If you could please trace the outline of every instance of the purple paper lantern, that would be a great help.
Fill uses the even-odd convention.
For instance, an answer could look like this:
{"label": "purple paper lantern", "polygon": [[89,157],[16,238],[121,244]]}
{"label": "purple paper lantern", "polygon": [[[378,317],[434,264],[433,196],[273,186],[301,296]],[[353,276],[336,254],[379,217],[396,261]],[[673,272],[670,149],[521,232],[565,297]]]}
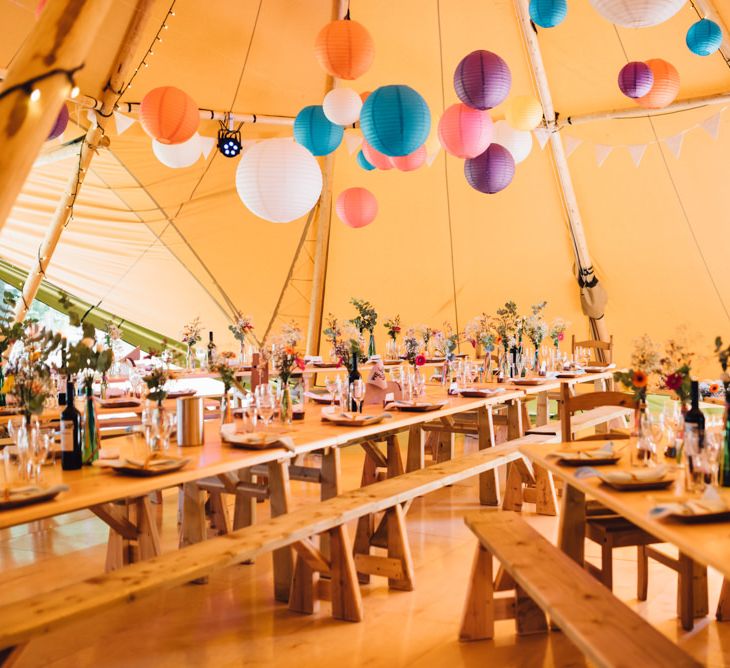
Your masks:
{"label": "purple paper lantern", "polygon": [[454,75],[454,85],[457,96],[466,105],[475,109],[484,110],[490,109],[500,104],[508,96],[511,85],[511,74],[507,63],[497,54],[484,50],[477,50],[464,57],[456,68]]}
{"label": "purple paper lantern", "polygon": [[493,143],[480,155],[475,158],[466,160],[464,170],[467,181],[474,189],[486,194],[494,194],[506,188],[512,181],[515,171],[515,164],[514,159],[509,151],[501,145]]}
{"label": "purple paper lantern", "polygon": [[652,87],[654,82],[654,76],[652,70],[646,63],[635,61],[630,62],[621,69],[618,78],[618,85],[622,92],[629,98],[636,99],[644,96],[648,94]]}
{"label": "purple paper lantern", "polygon": [[66,104],[63,104],[49,135],[48,134],[47,141],[52,140],[62,135],[66,128],[69,120],[69,113]]}

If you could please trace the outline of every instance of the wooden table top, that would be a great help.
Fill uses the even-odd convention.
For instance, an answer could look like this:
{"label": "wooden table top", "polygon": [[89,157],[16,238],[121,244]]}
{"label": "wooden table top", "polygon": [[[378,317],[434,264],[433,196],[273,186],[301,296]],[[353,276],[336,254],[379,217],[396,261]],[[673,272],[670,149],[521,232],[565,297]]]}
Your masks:
{"label": "wooden table top", "polygon": [[[676,484],[668,490],[623,492],[602,484],[598,478],[575,479],[576,468],[559,464],[556,459],[546,455],[561,450],[601,447],[602,442],[596,441],[589,443],[571,443],[520,446],[520,451],[532,461],[549,470],[569,485],[589,496],[663,541],[674,545],[681,551],[697,562],[714,568],[730,579],[730,521],[691,525],[667,518],[657,519],[649,516],[650,509],[659,504],[683,499],[683,495],[675,490]],[[599,468],[606,471],[629,468],[629,449],[633,444],[629,440],[619,465]],[[720,493],[730,507],[730,489],[720,488]]]}

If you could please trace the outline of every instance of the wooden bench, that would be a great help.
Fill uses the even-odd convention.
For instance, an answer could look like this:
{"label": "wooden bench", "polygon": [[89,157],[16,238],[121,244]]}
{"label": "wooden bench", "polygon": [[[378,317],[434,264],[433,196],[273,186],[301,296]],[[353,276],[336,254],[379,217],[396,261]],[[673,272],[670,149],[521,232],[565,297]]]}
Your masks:
{"label": "wooden bench", "polygon": [[[515,618],[518,634],[548,632],[547,615],[594,665],[608,667],[697,666],[701,665],[611,593],[567,555],[551,544],[516,513],[501,511],[484,511],[467,514],[465,522],[479,539],[460,631],[460,640],[467,641],[493,638],[495,620]],[[492,578],[494,556],[500,562],[502,569],[515,592],[512,598],[494,598],[495,585]]]}

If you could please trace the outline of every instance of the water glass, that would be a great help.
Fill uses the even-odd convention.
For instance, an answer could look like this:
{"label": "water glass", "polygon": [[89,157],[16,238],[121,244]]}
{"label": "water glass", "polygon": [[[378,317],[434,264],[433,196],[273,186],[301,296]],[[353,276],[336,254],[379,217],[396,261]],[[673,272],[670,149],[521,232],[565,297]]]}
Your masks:
{"label": "water glass", "polygon": [[272,393],[270,392],[261,392],[256,398],[256,406],[258,417],[262,419],[267,430],[273,418],[275,411],[275,399]]}

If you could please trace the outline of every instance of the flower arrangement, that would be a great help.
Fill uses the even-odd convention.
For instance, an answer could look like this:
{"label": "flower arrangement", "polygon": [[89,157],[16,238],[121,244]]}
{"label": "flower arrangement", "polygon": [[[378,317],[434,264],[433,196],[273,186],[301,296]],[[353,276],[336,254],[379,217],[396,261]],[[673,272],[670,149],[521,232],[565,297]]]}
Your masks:
{"label": "flower arrangement", "polygon": [[4,361],[9,351],[15,343],[23,337],[24,331],[24,324],[15,321],[14,313],[17,300],[11,291],[5,291],[0,302],[0,406],[5,406],[4,371]]}
{"label": "flower arrangement", "polygon": [[229,329],[232,333],[235,339],[243,346],[247,340],[249,336],[253,336],[252,333],[254,329],[253,318],[249,315],[243,315],[240,311],[236,311],[233,324],[229,325]]}
{"label": "flower arrangement", "polygon": [[436,334],[438,330],[435,330],[427,325],[423,324],[418,327],[417,330],[423,342],[424,351],[428,351],[429,344]]}
{"label": "flower arrangement", "polygon": [[338,358],[338,365],[351,366],[353,359],[362,360],[366,360],[364,336],[352,323],[344,326],[340,332],[341,337],[334,343],[335,353]]}
{"label": "flower arrangement", "polygon": [[326,327],[323,331],[323,335],[333,348],[335,349],[342,333],[337,317],[333,314],[329,313],[326,319]]}
{"label": "flower arrangement", "polygon": [[412,366],[417,367],[423,366],[426,362],[426,357],[420,351],[420,344],[415,335],[415,330],[410,329],[404,338],[405,356],[406,359]]}
{"label": "flower arrangement", "polygon": [[489,355],[495,348],[496,337],[494,331],[494,319],[485,313],[473,318],[466,326],[464,332],[465,339],[471,343],[472,347],[476,349],[478,345],[481,345],[484,351]]}
{"label": "flower arrangement", "polygon": [[287,385],[295,369],[304,370],[305,366],[305,362],[298,352],[294,347],[288,345],[277,347],[273,355],[273,362],[279,378],[283,385]]}
{"label": "flower arrangement", "polygon": [[203,328],[202,323],[199,317],[197,317],[183,327],[181,338],[182,342],[191,348],[201,340],[201,333]]}
{"label": "flower arrangement", "polygon": [[549,336],[551,339],[555,348],[559,348],[560,342],[564,340],[565,333],[570,323],[559,317],[554,319],[549,328]]}
{"label": "flower arrangement", "polygon": [[722,382],[727,396],[730,393],[730,376],[728,373],[728,365],[730,361],[730,345],[724,348],[722,338],[718,336],[715,340],[715,352],[722,370]]}
{"label": "flower arrangement", "polygon": [[155,366],[148,374],[143,377],[143,381],[146,385],[148,389],[148,398],[156,402],[159,408],[169,392],[165,389],[166,384],[173,376],[169,369],[162,366]]}
{"label": "flower arrangement", "polygon": [[351,298],[350,303],[354,306],[358,313],[358,315],[350,321],[358,330],[360,333],[367,331],[371,334],[373,334],[377,321],[377,313],[371,303],[368,301],[356,298]]}
{"label": "flower arrangement", "polygon": [[544,301],[531,306],[531,314],[524,319],[524,332],[537,351],[545,338],[548,334],[548,327],[542,317],[542,313],[547,305],[547,301]]}
{"label": "flower arrangement", "polygon": [[300,327],[293,321],[284,324],[278,337],[276,338],[275,343],[280,346],[296,348],[303,338],[303,333]]}
{"label": "flower arrangement", "polygon": [[518,333],[521,339],[522,328],[521,319],[518,314],[516,302],[512,301],[507,301],[503,307],[497,310],[497,315],[495,329],[499,337],[499,341],[503,346],[506,354],[511,348],[517,347],[518,342]]}
{"label": "flower arrangement", "polygon": [[384,326],[386,328],[388,337],[392,339],[392,341],[396,341],[398,336],[401,331],[401,322],[400,315],[397,315],[385,321]]}
{"label": "flower arrangement", "polygon": [[453,361],[455,352],[458,347],[461,338],[459,333],[454,331],[450,323],[444,322],[443,331],[437,331],[434,336],[435,348],[437,355],[444,357],[448,361]]}
{"label": "flower arrangement", "polygon": [[690,351],[686,339],[684,332],[678,338],[667,340],[665,348],[665,355],[660,361],[661,366],[662,386],[675,394],[683,407],[690,400],[691,382],[691,367],[694,353]]}
{"label": "flower arrangement", "polygon": [[650,377],[661,371],[661,354],[657,345],[648,335],[645,334],[634,342],[634,348],[631,358],[632,368],[627,371],[614,373],[614,378],[634,394],[635,401],[638,405],[645,403]]}
{"label": "flower arrangement", "polygon": [[235,374],[235,370],[224,358],[219,360],[210,366],[210,370],[215,373],[224,385],[225,395],[234,387],[242,393],[245,393],[245,389],[236,377]]}

